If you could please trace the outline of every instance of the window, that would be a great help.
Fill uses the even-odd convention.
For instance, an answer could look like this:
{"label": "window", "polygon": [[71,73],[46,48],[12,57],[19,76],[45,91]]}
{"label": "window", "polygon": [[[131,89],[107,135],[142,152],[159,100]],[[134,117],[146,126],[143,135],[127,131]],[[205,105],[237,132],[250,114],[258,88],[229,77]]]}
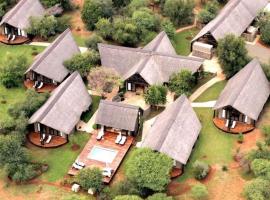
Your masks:
{"label": "window", "polygon": [[127,90],[130,91],[132,90],[132,84],[131,83],[127,83]]}

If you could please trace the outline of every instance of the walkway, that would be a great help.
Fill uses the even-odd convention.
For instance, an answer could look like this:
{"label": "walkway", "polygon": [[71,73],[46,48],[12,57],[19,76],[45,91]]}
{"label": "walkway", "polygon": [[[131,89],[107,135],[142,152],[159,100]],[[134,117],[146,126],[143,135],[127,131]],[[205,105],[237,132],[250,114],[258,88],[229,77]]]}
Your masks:
{"label": "walkway", "polygon": [[201,108],[213,108],[216,102],[217,101],[210,101],[206,102],[195,102],[191,103],[192,107]]}
{"label": "walkway", "polygon": [[248,51],[249,56],[253,57],[251,58],[256,58],[261,62],[268,64],[270,60],[270,48],[268,48],[260,43],[258,40],[255,44],[253,43],[246,43],[246,47]]}
{"label": "walkway", "polygon": [[[39,46],[46,47],[50,45],[52,43],[42,42],[32,42],[27,45],[35,46]],[[88,49],[85,47],[79,47],[79,48],[81,52],[82,53],[86,52]]]}
{"label": "walkway", "polygon": [[176,33],[178,33],[191,29],[195,28],[197,23],[197,19],[195,19],[193,24],[185,27],[180,28],[176,30]]}

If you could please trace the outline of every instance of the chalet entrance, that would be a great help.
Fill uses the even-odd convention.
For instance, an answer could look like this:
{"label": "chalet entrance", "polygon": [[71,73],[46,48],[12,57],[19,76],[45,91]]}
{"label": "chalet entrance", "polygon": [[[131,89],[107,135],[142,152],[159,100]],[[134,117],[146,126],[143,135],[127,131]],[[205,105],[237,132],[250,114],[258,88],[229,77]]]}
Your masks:
{"label": "chalet entrance", "polygon": [[2,43],[9,44],[22,44],[27,42],[30,41],[30,40],[27,34],[24,30],[14,27],[8,24],[3,24],[1,28],[2,29],[1,34],[0,40]]}
{"label": "chalet entrance", "polygon": [[139,92],[143,94],[148,86],[148,83],[138,74],[136,74],[134,75],[128,79],[127,79],[125,83],[126,87],[126,90],[129,91],[135,92]]}

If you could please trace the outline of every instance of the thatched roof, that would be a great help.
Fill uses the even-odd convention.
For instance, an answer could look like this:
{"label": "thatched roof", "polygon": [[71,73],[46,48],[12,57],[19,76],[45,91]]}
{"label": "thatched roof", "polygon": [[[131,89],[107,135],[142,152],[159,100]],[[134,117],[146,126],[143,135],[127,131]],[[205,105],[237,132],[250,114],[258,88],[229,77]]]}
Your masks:
{"label": "thatched roof", "polygon": [[223,38],[228,34],[233,34],[239,36],[245,31],[255,18],[262,9],[268,4],[268,0],[230,0],[227,4],[221,11],[217,17],[206,25],[197,35],[193,40],[194,41],[206,34],[209,33],[214,37],[216,41]]}
{"label": "thatched roof", "polygon": [[201,67],[203,63],[203,59],[181,56],[177,56],[165,32],[162,32],[151,42],[143,48],[130,48],[112,45],[104,44],[99,44],[98,46],[101,58],[101,62],[103,66],[113,68],[126,80],[135,74],[140,74],[143,79],[150,85],[163,83],[169,81],[169,77],[175,72],[179,72],[180,70],[185,69],[190,70],[193,74]]}
{"label": "thatched roof", "polygon": [[70,134],[80,119],[81,114],[88,109],[92,102],[92,100],[89,94],[79,73],[75,72],[69,76],[62,84],[53,91],[50,97],[46,102],[40,109],[35,112],[29,120],[29,124],[32,124],[38,122],[52,128],[60,131],[66,134]]}
{"label": "thatched roof", "polygon": [[106,100],[102,100],[99,105],[95,123],[97,124],[115,128],[122,129],[122,130],[135,131],[138,123],[139,107],[126,104],[117,102],[113,102]]}
{"label": "thatched roof", "polygon": [[258,60],[254,59],[246,66],[233,77],[229,80],[226,86],[222,92],[219,98],[214,107],[215,110],[228,106],[230,106],[254,120],[257,120],[269,96],[270,92],[270,88],[269,83],[260,64]]}
{"label": "thatched roof", "polygon": [[201,129],[201,125],[199,120],[196,115],[189,101],[186,96],[182,95],[172,104],[167,107],[156,119],[142,143],[142,147],[147,147],[165,154],[177,161],[183,164],[186,164],[189,158],[192,151],[194,145],[197,139]]}
{"label": "thatched roof", "polygon": [[79,48],[74,40],[71,32],[70,29],[68,29],[62,33],[58,38],[39,55],[37,57],[33,64],[30,67],[26,72],[26,73],[32,70],[33,71],[46,77],[56,81],[60,83],[69,73],[68,68],[67,70],[63,63],[74,55],[80,53],[80,52]]}
{"label": "thatched roof", "polygon": [[13,8],[4,15],[0,24],[1,25],[4,23],[6,23],[15,27],[23,30],[27,28],[28,28],[30,21],[30,17],[39,17],[44,15],[45,14],[45,10],[39,0],[20,0]]}

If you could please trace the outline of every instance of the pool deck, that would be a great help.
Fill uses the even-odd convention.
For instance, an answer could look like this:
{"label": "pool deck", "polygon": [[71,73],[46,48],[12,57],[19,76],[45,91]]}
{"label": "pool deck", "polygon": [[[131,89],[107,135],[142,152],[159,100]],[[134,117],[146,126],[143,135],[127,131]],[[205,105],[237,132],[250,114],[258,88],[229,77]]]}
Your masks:
{"label": "pool deck", "polygon": [[[108,167],[112,168],[113,170],[113,174],[110,178],[108,177],[104,177],[103,180],[104,183],[109,184],[116,172],[125,156],[126,155],[134,140],[134,138],[130,136],[128,137],[126,142],[125,145],[121,145],[115,144],[115,140],[117,136],[117,134],[116,133],[106,132],[103,140],[99,141],[96,140],[97,132],[96,130],[92,135],[92,136],[78,157],[77,156],[78,161],[83,162],[86,166],[86,168],[97,167],[101,169],[101,170],[106,167],[106,163],[102,162],[96,160],[88,159],[88,156],[93,147],[96,146],[103,148],[105,148],[118,151],[118,152],[115,158],[112,163],[110,163]],[[73,176],[77,174],[78,174],[79,170],[77,170],[71,167],[71,168],[68,173],[68,174]]]}

